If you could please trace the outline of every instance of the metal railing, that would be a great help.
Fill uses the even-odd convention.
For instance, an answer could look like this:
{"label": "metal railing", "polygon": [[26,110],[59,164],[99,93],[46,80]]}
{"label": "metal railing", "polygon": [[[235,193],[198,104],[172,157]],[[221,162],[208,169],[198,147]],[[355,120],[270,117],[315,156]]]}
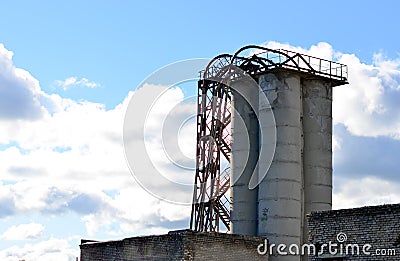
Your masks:
{"label": "metal railing", "polygon": [[[252,75],[260,74],[273,69],[287,69],[322,77],[343,83],[347,83],[348,73],[347,65],[320,58],[283,49],[271,49],[259,46],[247,46],[242,48],[233,55],[224,55],[217,59],[213,59],[209,64],[206,69],[200,72],[200,79],[224,78],[228,76],[229,74],[228,66],[233,65],[242,69]],[[251,55],[246,57],[240,56],[240,53],[248,49],[255,49],[256,51]],[[230,61],[226,59],[230,57]]]}

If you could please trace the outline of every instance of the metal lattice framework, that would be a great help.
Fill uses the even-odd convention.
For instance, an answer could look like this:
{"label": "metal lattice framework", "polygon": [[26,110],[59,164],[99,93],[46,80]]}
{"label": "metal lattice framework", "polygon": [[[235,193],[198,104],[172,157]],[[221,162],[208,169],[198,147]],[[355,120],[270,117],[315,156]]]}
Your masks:
{"label": "metal lattice framework", "polygon": [[[230,228],[230,202],[228,193],[230,186],[230,178],[229,167],[221,171],[221,164],[224,160],[230,163],[231,153],[231,109],[232,93],[229,87],[231,83],[244,75],[249,75],[254,78],[269,71],[278,70],[291,70],[313,77],[321,77],[331,80],[332,86],[347,83],[347,66],[339,63],[285,50],[275,50],[259,46],[250,45],[239,49],[234,55],[224,54],[217,56],[209,62],[205,70],[201,72],[201,78],[198,82],[197,134],[196,159],[196,169],[190,228],[196,231],[211,231],[220,232],[222,224],[228,232]],[[246,50],[253,50],[252,55],[245,57],[238,56]]]}
{"label": "metal lattice framework", "polygon": [[222,80],[230,61],[230,55],[221,55],[212,60],[205,70],[218,70],[213,79],[203,79],[198,82],[197,146],[196,151],[196,175],[193,199],[191,228],[197,231],[219,231],[220,220],[229,230],[230,215],[229,212],[229,201],[226,193],[230,188],[229,170],[221,171],[221,156],[229,162],[231,150],[230,147],[231,96],[227,82]]}

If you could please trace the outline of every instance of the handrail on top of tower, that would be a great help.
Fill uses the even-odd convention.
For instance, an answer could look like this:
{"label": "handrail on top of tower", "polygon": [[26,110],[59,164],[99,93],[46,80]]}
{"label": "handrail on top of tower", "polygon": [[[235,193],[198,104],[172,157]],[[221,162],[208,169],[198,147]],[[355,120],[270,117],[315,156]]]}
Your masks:
{"label": "handrail on top of tower", "polygon": [[[280,68],[289,69],[312,74],[332,79],[342,83],[347,83],[348,72],[347,65],[320,58],[283,49],[271,49],[266,47],[254,45],[249,45],[241,48],[232,55],[224,54],[217,56],[209,62],[205,70],[200,72],[200,78],[207,79],[217,77],[226,66],[231,65],[240,67],[242,64],[254,62],[260,65],[258,73],[271,69]],[[238,56],[244,51],[249,49],[258,49],[255,53],[248,57]]]}

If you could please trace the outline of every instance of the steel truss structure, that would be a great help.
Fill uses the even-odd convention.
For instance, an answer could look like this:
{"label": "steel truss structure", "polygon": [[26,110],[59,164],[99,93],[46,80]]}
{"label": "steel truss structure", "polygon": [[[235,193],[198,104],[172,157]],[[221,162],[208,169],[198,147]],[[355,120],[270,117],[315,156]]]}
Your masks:
{"label": "steel truss structure", "polygon": [[[229,167],[221,170],[222,162],[230,163],[231,153],[231,110],[232,92],[229,86],[234,81],[247,75],[257,79],[258,75],[275,70],[290,70],[305,74],[309,77],[316,76],[330,79],[333,86],[347,83],[347,66],[339,63],[281,49],[275,50],[260,46],[251,45],[239,49],[234,55],[224,54],[217,56],[211,60],[204,71],[200,72],[200,78],[198,85],[197,132],[196,159],[196,168],[191,216],[190,229],[202,232],[211,232],[230,231],[230,199],[228,193],[230,186],[230,174]],[[252,55],[245,57],[240,55],[245,51],[252,51]]]}

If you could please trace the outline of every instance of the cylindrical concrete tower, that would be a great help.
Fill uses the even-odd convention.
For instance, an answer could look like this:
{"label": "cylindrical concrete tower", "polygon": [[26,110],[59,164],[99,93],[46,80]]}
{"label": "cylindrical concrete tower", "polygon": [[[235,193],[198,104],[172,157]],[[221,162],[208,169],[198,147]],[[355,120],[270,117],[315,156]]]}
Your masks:
{"label": "cylindrical concrete tower", "polygon": [[[305,214],[314,211],[330,210],[332,206],[332,87],[330,83],[322,79],[305,79],[302,81],[303,101],[303,127],[304,139],[303,162],[304,184],[304,210]],[[304,231],[304,241],[308,242],[308,229],[307,222],[305,222]]]}
{"label": "cylindrical concrete tower", "polygon": [[[302,206],[302,161],[301,157],[302,145],[301,106],[302,108],[300,75],[287,71],[276,71],[273,73],[267,73],[259,77],[259,85],[267,97],[271,105],[275,117],[277,138],[275,155],[267,174],[259,185],[258,194],[258,236],[267,237],[270,243],[288,245],[293,244],[300,245],[301,240]],[[264,125],[263,115],[263,111],[260,111],[260,120],[261,132],[267,132],[269,127]],[[276,256],[277,260],[298,260],[298,257],[290,256]],[[261,157],[259,167],[260,177],[267,170]],[[261,147],[271,145],[262,143]]]}
{"label": "cylindrical concrete tower", "polygon": [[[233,55],[220,55],[215,59],[224,58],[212,70],[207,66],[207,77],[226,80],[232,83],[232,133],[230,162],[231,166],[231,197],[230,232],[241,234],[261,236],[267,238],[270,244],[291,246],[295,245],[300,248],[303,243],[308,243],[307,212],[331,209],[332,203],[332,87],[347,84],[347,66],[327,60],[284,50],[274,50],[264,47],[251,45],[241,48]],[[300,260],[308,257],[299,255],[277,255],[276,247],[269,260]],[[249,57],[241,56],[242,52],[249,49],[256,49]],[[244,80],[243,75],[251,77],[253,81]],[[251,88],[257,82],[257,87]]]}
{"label": "cylindrical concrete tower", "polygon": [[255,111],[258,110],[258,94],[257,89],[251,88],[252,84],[250,80],[255,81],[247,78],[234,82],[231,87],[233,92],[232,113],[232,119],[231,123],[232,129],[232,138],[231,177],[231,198],[232,202],[231,207],[231,232],[236,234],[253,235],[257,235],[257,188],[253,189],[249,189],[249,184],[252,174],[257,172],[257,165],[259,151],[258,130],[258,122]]}

